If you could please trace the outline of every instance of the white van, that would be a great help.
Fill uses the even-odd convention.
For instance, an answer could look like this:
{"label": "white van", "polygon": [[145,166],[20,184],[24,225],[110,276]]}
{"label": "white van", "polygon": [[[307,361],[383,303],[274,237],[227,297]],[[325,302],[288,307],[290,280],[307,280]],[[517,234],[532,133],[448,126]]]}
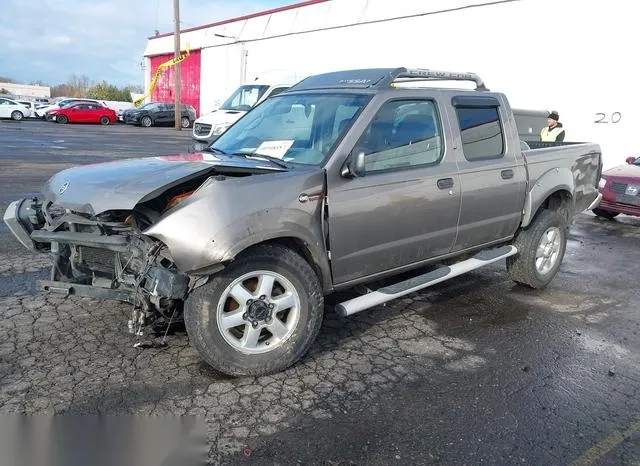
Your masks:
{"label": "white van", "polygon": [[292,86],[294,84],[270,84],[254,82],[250,84],[243,85],[236,89],[226,101],[216,110],[200,117],[195,120],[192,133],[193,143],[193,148],[196,152],[202,150],[218,138],[229,127],[243,116],[255,106],[269,97],[274,96]]}

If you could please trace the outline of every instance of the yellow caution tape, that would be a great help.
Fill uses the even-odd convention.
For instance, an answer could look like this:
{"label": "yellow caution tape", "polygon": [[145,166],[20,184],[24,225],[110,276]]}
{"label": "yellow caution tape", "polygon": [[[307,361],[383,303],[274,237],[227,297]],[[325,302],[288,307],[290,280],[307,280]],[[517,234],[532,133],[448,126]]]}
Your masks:
{"label": "yellow caution tape", "polygon": [[159,65],[156,71],[154,76],[151,81],[148,91],[142,96],[133,102],[135,107],[139,107],[146,98],[152,95],[160,75],[163,70],[170,67],[175,65],[185,60],[190,54],[190,49],[187,43],[185,53],[164,62]]}

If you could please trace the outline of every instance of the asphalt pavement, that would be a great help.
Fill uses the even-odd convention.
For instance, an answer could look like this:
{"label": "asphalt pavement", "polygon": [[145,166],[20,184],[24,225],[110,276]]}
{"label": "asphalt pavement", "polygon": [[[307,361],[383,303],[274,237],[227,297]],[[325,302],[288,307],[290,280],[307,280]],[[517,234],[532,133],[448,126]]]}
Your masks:
{"label": "asphalt pavement", "polygon": [[[640,465],[640,294],[637,287],[640,258],[640,220],[624,216],[609,222],[581,213],[573,224],[565,259],[558,276],[546,290],[532,291],[509,282],[502,262],[350,318],[339,318],[328,305],[323,328],[309,355],[291,369],[271,377],[231,379],[216,373],[201,361],[184,333],[169,334],[167,348],[137,349],[125,323],[131,310],[127,305],[84,298],[36,294],[34,280],[47,277],[48,257],[27,252],[14,240],[4,225],[0,225],[0,413],[194,415],[207,421],[209,459],[216,464],[456,464],[565,464]],[[0,210],[14,199],[34,193],[51,174],[68,166],[131,157],[185,153],[191,133],[167,128],[71,125],[29,121],[1,122],[0,127]]]}

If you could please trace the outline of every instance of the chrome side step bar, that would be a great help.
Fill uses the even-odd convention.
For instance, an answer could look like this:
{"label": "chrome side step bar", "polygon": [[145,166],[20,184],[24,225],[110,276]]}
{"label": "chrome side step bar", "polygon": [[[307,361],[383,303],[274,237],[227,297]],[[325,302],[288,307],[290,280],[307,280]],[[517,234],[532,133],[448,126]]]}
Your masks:
{"label": "chrome side step bar", "polygon": [[338,304],[335,309],[337,313],[345,317],[376,306],[458,276],[514,255],[518,252],[516,246],[508,245],[482,251],[471,258],[448,266],[443,266],[429,272],[377,290]]}

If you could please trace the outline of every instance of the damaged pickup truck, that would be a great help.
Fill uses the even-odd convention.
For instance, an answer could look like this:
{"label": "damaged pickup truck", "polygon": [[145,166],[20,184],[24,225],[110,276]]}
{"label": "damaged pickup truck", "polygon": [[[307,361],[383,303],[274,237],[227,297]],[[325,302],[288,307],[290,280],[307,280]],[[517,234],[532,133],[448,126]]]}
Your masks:
{"label": "damaged pickup truck", "polygon": [[[51,254],[53,262],[50,280],[38,283],[39,290],[125,301],[133,304],[130,325],[134,334],[145,334],[152,325],[184,319],[189,338],[203,359],[217,370],[233,375],[261,375],[283,370],[301,358],[315,341],[323,318],[325,297],[337,291],[352,290],[351,298],[335,306],[344,317],[506,258],[507,272],[514,281],[537,289],[545,286],[555,277],[565,252],[568,231],[574,214],[598,206],[602,156],[598,144],[580,143],[522,151],[511,107],[503,94],[490,92],[476,74],[398,68],[343,71],[308,77],[286,91],[261,103],[201,153],[127,160],[71,168],[58,173],[47,182],[40,197],[12,202],[3,218],[17,239],[27,248]],[[475,90],[420,86],[421,81],[473,81]]]}

